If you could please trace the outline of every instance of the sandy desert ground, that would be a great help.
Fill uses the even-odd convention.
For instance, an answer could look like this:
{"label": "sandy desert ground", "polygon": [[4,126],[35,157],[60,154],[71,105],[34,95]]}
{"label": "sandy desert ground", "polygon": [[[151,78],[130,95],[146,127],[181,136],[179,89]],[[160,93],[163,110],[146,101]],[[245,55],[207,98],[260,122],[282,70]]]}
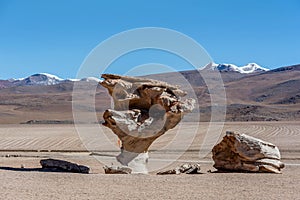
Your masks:
{"label": "sandy desert ground", "polygon": [[[207,140],[206,145],[201,145],[206,135],[209,124],[200,122],[199,126],[194,123],[184,123],[180,126],[168,132],[154,143],[150,150],[150,158],[149,163],[151,170],[150,175],[106,175],[102,168],[104,163],[114,162],[114,155],[118,154],[116,138],[109,129],[94,129],[87,124],[78,136],[74,125],[0,125],[0,188],[0,199],[299,199],[300,177],[300,122],[236,122],[226,123],[222,130],[221,135],[217,134]],[[248,134],[253,136],[276,144],[281,151],[283,161],[286,165],[281,174],[229,173],[211,173],[207,171],[215,171],[211,155],[199,156],[199,148],[203,152],[209,152],[209,148],[213,142],[221,139],[226,130],[235,131]],[[62,159],[90,166],[91,174],[82,174],[51,172],[43,172],[39,170],[40,166],[39,161],[44,158],[53,158]],[[197,175],[169,175],[163,176],[155,175],[156,171],[162,168],[168,169],[185,162],[200,162],[203,174]],[[97,144],[100,134],[107,136],[107,142],[100,141],[101,145]],[[216,131],[222,124],[215,123],[211,128],[212,132]],[[91,156],[86,147],[96,152],[98,156]],[[186,145],[191,143],[190,147],[186,151]],[[195,139],[192,133],[196,133]],[[173,159],[178,160],[173,163]]]}

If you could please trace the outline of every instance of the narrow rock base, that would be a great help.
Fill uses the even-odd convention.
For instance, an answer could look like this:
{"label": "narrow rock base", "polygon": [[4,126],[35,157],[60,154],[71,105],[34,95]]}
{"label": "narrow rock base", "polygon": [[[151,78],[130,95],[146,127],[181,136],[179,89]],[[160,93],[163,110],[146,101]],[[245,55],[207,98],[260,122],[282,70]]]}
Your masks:
{"label": "narrow rock base", "polygon": [[124,166],[129,167],[132,171],[131,173],[135,174],[139,173],[140,174],[148,174],[147,164],[148,162],[149,157],[148,152],[142,153],[138,153],[130,152],[123,150],[121,150],[121,152],[117,157],[117,161],[121,163]]}

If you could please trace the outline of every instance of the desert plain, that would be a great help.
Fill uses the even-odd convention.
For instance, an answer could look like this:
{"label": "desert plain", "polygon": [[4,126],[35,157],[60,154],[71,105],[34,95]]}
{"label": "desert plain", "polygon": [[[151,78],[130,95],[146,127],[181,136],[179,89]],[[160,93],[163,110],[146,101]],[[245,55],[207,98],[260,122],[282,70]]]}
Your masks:
{"label": "desert plain", "polygon": [[[2,84],[0,92],[1,97],[0,102],[0,199],[185,199],[300,199],[299,191],[300,185],[300,102],[299,89],[300,65],[279,68],[261,73],[257,73],[248,75],[226,71],[221,73],[226,91],[226,115],[225,124],[218,122],[210,123],[211,111],[210,94],[203,80],[197,71],[190,71],[180,72],[190,84],[174,79],[174,74],[159,74],[149,78],[165,81],[171,84],[180,84],[185,91],[190,85],[199,101],[200,119],[196,112],[185,116],[182,122],[159,138],[151,145],[149,153],[150,157],[148,165],[150,174],[112,175],[104,174],[103,165],[115,164],[115,157],[120,151],[117,138],[111,130],[101,125],[103,112],[111,106],[110,98],[105,89],[99,86],[95,89],[95,101],[93,107],[87,106],[87,100],[93,98],[86,92],[93,84],[83,81],[79,91],[73,91],[74,83],[69,81],[53,85],[32,85],[30,80],[34,80],[38,77],[44,81],[45,76],[35,75],[28,78],[29,85],[15,85],[8,87]],[[272,143],[278,147],[285,167],[280,174],[256,173],[215,173],[211,152],[213,146],[221,140],[227,131],[232,131],[249,135]],[[41,171],[40,160],[46,158],[60,159],[91,167],[90,174],[83,174]],[[194,175],[155,175],[159,171],[173,168],[184,163],[200,163],[202,174]],[[89,124],[74,124],[72,105],[74,95],[79,94],[80,114]],[[93,119],[89,118],[92,111]]]}
{"label": "desert plain", "polygon": [[[119,153],[118,149],[117,138],[109,129],[99,126],[95,133],[85,138],[81,137],[86,133],[78,133],[75,126],[71,124],[60,125],[4,124],[0,125],[0,172],[1,182],[0,199],[300,199],[299,193],[300,183],[300,124],[296,121],[285,122],[281,121],[274,121],[270,122],[227,122],[223,125],[219,123],[211,124],[207,122],[182,122],[181,125],[169,131],[155,142],[150,148],[150,154],[149,165],[153,167],[149,175],[134,174],[128,175],[112,175],[104,174],[103,166],[107,163],[113,162],[115,156]],[[209,147],[213,145],[214,141],[220,141],[227,130],[243,133],[259,138],[277,145],[281,152],[282,160],[286,165],[281,174],[257,173],[215,173]],[[61,159],[89,166],[91,170],[89,174],[83,174],[41,171],[39,161],[45,158]],[[156,175],[157,170],[170,169],[183,163],[200,163],[202,174],[192,175]],[[203,144],[209,126],[214,127],[222,127],[221,132],[216,134],[214,139]],[[106,136],[108,140],[107,145],[93,145],[93,141],[97,141],[97,134]],[[187,149],[182,138],[191,139]],[[177,140],[176,148],[168,143]],[[87,131],[92,125],[84,125]],[[193,131],[195,135],[189,135]]]}

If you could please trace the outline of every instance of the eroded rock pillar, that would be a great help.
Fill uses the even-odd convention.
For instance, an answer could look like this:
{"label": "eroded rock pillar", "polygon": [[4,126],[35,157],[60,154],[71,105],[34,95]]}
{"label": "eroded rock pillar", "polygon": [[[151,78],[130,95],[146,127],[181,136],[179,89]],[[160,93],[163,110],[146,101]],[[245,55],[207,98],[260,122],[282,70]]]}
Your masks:
{"label": "eroded rock pillar", "polygon": [[105,121],[103,124],[112,130],[122,142],[121,149],[121,153],[117,156],[117,160],[123,165],[131,168],[133,173],[147,173],[147,169],[146,165],[148,161],[148,149],[153,142],[167,131],[175,127],[181,120],[184,114],[193,111],[195,101],[192,99],[181,100],[186,94],[184,91],[180,90],[178,86],[174,86],[167,83],[155,80],[108,74],[103,74],[101,78],[105,79],[100,83],[103,87],[107,88],[109,93],[112,97],[114,102],[114,109],[109,109],[104,112],[103,117]]}

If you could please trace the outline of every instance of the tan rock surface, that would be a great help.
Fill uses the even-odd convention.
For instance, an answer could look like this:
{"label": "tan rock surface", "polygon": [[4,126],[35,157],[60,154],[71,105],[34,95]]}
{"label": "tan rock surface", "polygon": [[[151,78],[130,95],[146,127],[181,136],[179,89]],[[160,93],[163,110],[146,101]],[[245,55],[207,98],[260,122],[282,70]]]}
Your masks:
{"label": "tan rock surface", "polygon": [[222,171],[235,171],[258,172],[264,172],[279,173],[284,166],[284,164],[280,161],[281,157],[279,150],[275,145],[247,135],[245,134],[239,134],[232,132],[228,131],[221,142],[215,146],[212,151],[213,155],[214,165],[215,168]]}
{"label": "tan rock surface", "polygon": [[173,86],[163,82],[154,80],[107,74],[103,74],[102,76],[105,80],[100,84],[106,88],[107,88],[114,101],[114,110],[110,109],[105,111],[103,117],[105,121],[104,125],[108,127],[119,137],[122,142],[122,148],[127,151],[139,153],[146,152],[153,141],[170,129],[174,128],[178,124],[185,113],[192,111],[194,102],[191,98],[181,102],[180,97],[185,96],[185,92],[181,91],[177,86]]}
{"label": "tan rock surface", "polygon": [[[167,131],[175,127],[181,120],[184,114],[192,111],[194,107],[194,99],[187,99],[183,101],[180,99],[187,94],[181,90],[176,86],[171,85],[164,82],[154,80],[107,74],[103,74],[104,81],[100,83],[103,87],[107,88],[114,101],[114,109],[116,110],[109,109],[104,112],[103,117],[105,121],[103,124],[108,127],[118,136],[122,143],[121,148],[122,152],[117,158],[123,165],[127,165],[132,160],[139,154],[146,153],[153,142]],[[140,160],[145,159],[141,162],[146,163],[147,157],[143,156]]]}

